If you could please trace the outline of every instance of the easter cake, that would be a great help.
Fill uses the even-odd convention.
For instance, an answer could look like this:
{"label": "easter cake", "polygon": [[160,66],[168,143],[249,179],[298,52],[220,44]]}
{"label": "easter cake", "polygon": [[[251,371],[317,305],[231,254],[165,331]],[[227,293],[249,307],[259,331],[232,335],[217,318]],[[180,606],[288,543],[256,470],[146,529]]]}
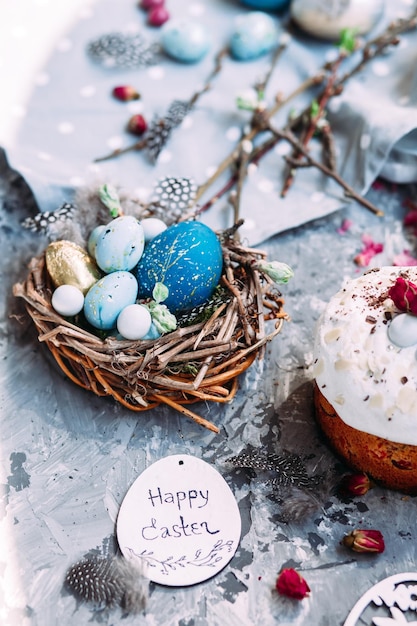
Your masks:
{"label": "easter cake", "polygon": [[360,277],[347,281],[341,290],[328,303],[317,325],[314,350],[315,402],[317,420],[331,446],[350,467],[368,474],[383,486],[410,493],[417,493],[417,316],[417,269],[413,267],[384,267],[371,270]]}
{"label": "easter cake", "polygon": [[106,185],[101,187],[93,201],[81,202],[86,208],[71,211],[78,217],[68,224],[68,219],[40,256],[31,260],[27,280],[14,286],[14,295],[24,298],[26,308],[36,327],[39,341],[46,344],[61,369],[76,384],[101,396],[110,396],[125,407],[135,411],[145,411],[164,403],[217,433],[219,428],[188,408],[189,404],[198,401],[230,402],[237,389],[238,376],[248,368],[257,356],[262,356],[266,343],[279,333],[286,317],[277,283],[286,283],[293,271],[284,263],[268,261],[264,252],[242,246],[236,236],[237,226],[217,233],[204,223],[192,218],[167,222],[153,216],[148,207],[133,205],[135,214],[126,214],[128,203],[123,204],[114,188]]}

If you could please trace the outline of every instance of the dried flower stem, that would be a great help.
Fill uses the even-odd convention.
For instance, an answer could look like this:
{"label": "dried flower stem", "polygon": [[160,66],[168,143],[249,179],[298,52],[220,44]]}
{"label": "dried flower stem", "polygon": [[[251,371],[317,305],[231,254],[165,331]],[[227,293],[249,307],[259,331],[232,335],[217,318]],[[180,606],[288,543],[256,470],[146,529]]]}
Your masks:
{"label": "dried flower stem", "polygon": [[300,162],[299,166],[313,166],[317,168],[328,177],[333,179],[337,184],[343,188],[347,197],[353,199],[379,217],[383,216],[383,212],[365,198],[356,192],[351,186],[347,184],[337,172],[318,161],[311,156],[308,151],[293,134],[289,129],[283,130],[274,128],[270,124],[270,129],[278,138],[283,139],[290,143],[305,159],[306,163]]}
{"label": "dried flower stem", "polygon": [[[213,79],[222,71],[224,57],[228,54],[228,48],[224,48],[219,51],[215,57],[215,66],[205,82],[202,88],[194,93],[189,100],[189,107],[192,108],[197,102],[201,96],[211,89]],[[147,142],[146,135],[144,138],[124,148],[116,149],[107,155],[95,159],[94,162],[100,162],[112,159],[132,151],[139,151],[147,147]],[[159,122],[163,125],[163,119]]]}
{"label": "dried flower stem", "polygon": [[[306,148],[317,130],[318,124],[323,118],[325,115],[325,109],[330,99],[334,94],[334,85],[336,81],[337,72],[341,64],[346,57],[346,53],[342,50],[335,62],[331,64],[331,72],[325,85],[324,89],[318,99],[318,111],[314,116],[311,111],[311,108],[308,116],[309,123],[302,135],[301,142],[302,146]],[[285,197],[294,181],[295,175],[295,169],[292,165],[286,169],[287,171],[281,193],[281,197]],[[297,151],[294,151],[293,156],[297,161],[300,155]]]}
{"label": "dried flower stem", "polygon": [[[327,63],[315,74],[307,79],[285,98],[281,94],[277,95],[274,105],[267,110],[254,112],[252,127],[241,139],[236,149],[231,152],[218,166],[216,170],[209,179],[198,188],[194,202],[194,206],[219,177],[239,159],[241,145],[245,141],[253,141],[258,134],[266,130],[272,117],[287,104],[302,93],[315,86],[321,84],[330,69],[331,75],[318,99],[321,111],[315,120],[311,120],[309,134],[313,134],[326,104],[332,97],[341,93],[344,84],[351,78],[362,71],[369,61],[380,55],[390,46],[397,45],[399,35],[417,28],[417,9],[415,9],[407,19],[399,19],[390,24],[382,34],[370,41],[364,46],[360,61],[348,72],[336,81],[336,72],[345,56],[344,52],[331,64]],[[335,162],[334,139],[330,128],[327,124],[323,129],[323,139],[325,151],[325,163],[321,164],[310,156],[307,152],[301,151],[302,155],[307,158],[307,165],[318,167],[324,174],[334,179],[338,184],[344,188],[346,196],[354,199],[379,217],[383,213],[371,203],[354,191],[335,171]],[[247,162],[256,163],[282,139],[286,139],[296,148],[299,143],[296,138],[290,131],[304,122],[311,109],[311,104],[290,122],[281,134],[275,131],[272,138],[268,138],[263,144],[255,148]],[[240,185],[244,182],[234,171],[227,183],[209,200],[193,214],[197,215],[207,210],[235,185],[238,180]],[[297,163],[293,162],[292,166],[302,167],[302,161],[298,159]],[[304,139],[303,143],[308,144]]]}

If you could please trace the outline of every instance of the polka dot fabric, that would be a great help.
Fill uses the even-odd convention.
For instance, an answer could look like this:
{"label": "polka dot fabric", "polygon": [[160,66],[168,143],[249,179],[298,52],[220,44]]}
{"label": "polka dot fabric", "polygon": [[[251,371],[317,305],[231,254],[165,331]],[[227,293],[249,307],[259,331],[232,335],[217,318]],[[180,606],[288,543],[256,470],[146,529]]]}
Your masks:
{"label": "polka dot fabric", "polygon": [[[126,148],[137,140],[125,130],[131,114],[141,113],[152,129],[152,123],[165,118],[175,102],[184,104],[201,88],[215,66],[215,54],[229,42],[238,17],[252,10],[246,6],[221,0],[176,0],[169,5],[171,17],[201,21],[210,32],[211,48],[199,63],[183,64],[160,52],[160,29],[147,25],[146,14],[131,0],[107,0],[73,1],[71,10],[49,0],[24,0],[29,10],[19,12],[9,2],[9,26],[0,46],[0,76],[7,85],[4,72],[12,42],[16,56],[16,73],[24,82],[24,88],[10,94],[4,89],[3,110],[7,111],[0,123],[0,145],[6,148],[11,164],[25,176],[34,191],[42,211],[53,212],[69,199],[68,190],[103,179],[137,191],[141,200],[149,201],[160,180],[193,181],[193,186],[205,183],[220,162],[234,149],[250,120],[250,112],[236,109],[236,96],[253,88],[269,69],[270,54],[246,63],[225,57],[221,73],[212,80],[212,86],[191,109],[176,107],[166,138],[156,136],[148,151],[131,151],[115,160],[95,161],[113,150]],[[398,49],[375,60],[363,73],[350,82],[340,97],[332,99],[328,115],[334,129],[338,167],[343,178],[359,192],[364,194],[375,179],[394,143],[417,126],[417,77],[411,75],[417,66],[417,52],[414,32],[404,36]],[[338,186],[309,167],[298,173],[296,183],[285,199],[279,196],[288,146],[280,143],[249,170],[241,201],[241,215],[245,221],[240,234],[253,246],[276,233],[320,217],[345,205],[346,200]],[[283,15],[270,13],[281,35],[288,38],[288,48],[271,78],[265,98],[270,105],[279,91],[287,95],[336,53],[333,44],[298,35],[291,38],[285,32]],[[217,202],[201,219],[214,229],[229,227],[234,217],[226,202]],[[412,9],[409,0],[387,0],[385,14],[371,37],[395,17],[408,15]],[[137,102],[122,103],[111,96],[114,86],[130,83],[141,95]],[[204,204],[228,181],[227,172],[199,200]],[[274,121],[283,126],[291,108],[284,108]],[[297,99],[296,106],[300,110],[310,102],[311,94]],[[159,206],[166,199],[160,193]]]}

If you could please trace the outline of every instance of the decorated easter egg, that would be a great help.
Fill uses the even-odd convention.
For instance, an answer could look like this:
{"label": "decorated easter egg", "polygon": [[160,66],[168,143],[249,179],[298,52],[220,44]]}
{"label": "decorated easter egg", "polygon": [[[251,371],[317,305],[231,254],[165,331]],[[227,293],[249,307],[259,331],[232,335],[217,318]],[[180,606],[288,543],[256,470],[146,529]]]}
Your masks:
{"label": "decorated easter egg", "polygon": [[162,232],[167,229],[167,225],[161,220],[157,218],[146,218],[141,221],[144,233],[145,243],[149,241]]}
{"label": "decorated easter egg", "polygon": [[105,276],[92,286],[85,296],[84,307],[84,313],[88,322],[97,329],[108,330],[116,327],[117,319],[122,310],[127,306],[135,303],[138,290],[138,284],[133,274],[127,271],[116,271]]}
{"label": "decorated easter egg", "polygon": [[134,216],[121,216],[109,222],[97,239],[95,250],[95,255],[98,266],[105,272],[109,273],[117,271],[129,271],[137,264],[143,252],[144,246],[144,236],[143,229],[139,221]]}
{"label": "decorated easter egg", "polygon": [[179,61],[186,63],[193,63],[202,59],[208,51],[210,46],[210,38],[204,25],[194,21],[183,18],[179,19],[171,20],[165,23],[161,30],[161,45],[166,54]]}
{"label": "decorated easter egg", "polygon": [[144,338],[150,330],[152,322],[150,311],[146,306],[139,304],[132,304],[125,307],[120,313],[117,319],[117,328],[121,336],[129,340],[138,340]]}
{"label": "decorated easter egg", "polygon": [[255,11],[238,17],[235,29],[230,39],[229,45],[231,54],[235,59],[245,61],[257,58],[269,52],[278,42],[278,31],[273,19],[265,13]]}
{"label": "decorated easter egg", "polygon": [[163,283],[168,290],[168,297],[163,302],[173,314],[190,309],[203,303],[211,296],[220,279],[223,261],[221,245],[214,231],[204,224],[195,221],[177,223],[170,227],[148,243],[137,267],[134,271],[139,283],[139,294],[141,298],[151,297],[156,283]]}
{"label": "decorated easter egg", "polygon": [[101,278],[102,274],[97,266],[95,262],[85,250],[73,242],[65,240],[59,240],[49,244],[45,252],[45,260],[47,270],[53,282],[56,287],[66,284],[73,285],[77,287],[85,294],[95,282]]}
{"label": "decorated easter egg", "polygon": [[104,231],[106,227],[106,225],[100,225],[96,227],[95,227],[91,233],[88,239],[87,244],[87,249],[90,255],[94,258],[95,258],[95,254],[97,242],[99,238]]}
{"label": "decorated easter egg", "polygon": [[241,0],[241,3],[245,5],[253,8],[257,10],[282,10],[287,8],[290,4],[290,0]]}
{"label": "decorated easter egg", "polygon": [[61,315],[66,316],[73,316],[78,314],[83,309],[84,301],[84,295],[80,289],[73,285],[65,284],[58,287],[57,288],[52,295],[51,304],[54,310]]}
{"label": "decorated easter egg", "polygon": [[341,32],[346,29],[353,29],[357,35],[365,34],[373,27],[384,11],[384,0],[351,0],[347,2],[343,0],[324,0],[318,3],[310,0],[292,0],[290,11],[292,18],[297,25],[307,33],[316,37],[328,40],[336,40],[340,39]]}

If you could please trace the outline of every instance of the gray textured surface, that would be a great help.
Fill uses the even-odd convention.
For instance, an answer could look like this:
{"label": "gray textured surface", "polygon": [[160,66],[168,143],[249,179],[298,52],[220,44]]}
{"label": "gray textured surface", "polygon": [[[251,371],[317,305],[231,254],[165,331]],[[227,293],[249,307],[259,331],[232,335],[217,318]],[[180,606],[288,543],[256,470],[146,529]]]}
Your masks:
{"label": "gray textured surface", "polygon": [[[386,212],[380,220],[356,205],[270,239],[263,246],[271,258],[288,262],[296,274],[283,291],[292,320],[268,348],[264,362],[256,363],[240,381],[240,390],[229,405],[198,405],[195,410],[218,425],[221,433],[216,436],[167,408],[137,415],[77,388],[58,371],[11,293],[13,283],[23,278],[27,261],[45,246],[45,242],[20,228],[20,220],[36,211],[34,198],[22,179],[0,157],[1,326],[0,331],[1,420],[0,465],[3,505],[0,516],[0,622],[6,626],[69,626],[87,623],[164,626],[262,626],[282,625],[341,626],[357,599],[374,583],[389,575],[416,569],[416,500],[376,488],[357,501],[339,501],[326,482],[313,493],[314,508],[298,520],[282,518],[291,493],[274,494],[265,477],[231,469],[224,460],[250,447],[271,452],[291,451],[305,457],[310,475],[327,474],[333,482],[343,470],[318,434],[313,417],[311,376],[313,327],[324,305],[346,277],[359,273],[352,259],[360,249],[363,232],[384,243],[384,252],[373,260],[373,265],[391,264],[395,255],[412,246],[402,230],[403,200],[416,190],[371,190],[368,196]],[[234,559],[217,577],[194,587],[173,589],[151,584],[146,614],[126,617],[119,609],[99,611],[77,601],[62,588],[66,569],[86,554],[113,554],[115,547],[115,521],[123,497],[139,473],[166,454],[189,453],[215,465],[235,493],[242,516],[242,539]],[[54,209],[64,187],[73,187],[77,179],[96,175],[90,161],[103,152],[109,137],[122,135],[127,111],[109,97],[116,77],[86,62],[85,43],[92,37],[139,20],[135,3],[120,0],[116,17],[110,10],[114,2],[101,0],[90,20],[80,22],[64,43],[72,44],[55,54],[45,70],[52,81],[36,88],[17,144],[9,153],[10,162],[32,182],[41,209]],[[217,163],[234,144],[224,133],[239,128],[246,118],[233,109],[238,84],[246,88],[266,66],[265,59],[256,64],[227,68],[214,90],[205,97],[192,119],[192,125],[177,134],[168,150],[183,156],[154,169],[139,155],[106,164],[98,174],[117,183],[121,177],[128,188],[150,187],[158,174],[195,176],[199,184],[207,166]],[[303,171],[285,203],[279,201],[275,153],[264,177],[262,168],[247,189],[246,206],[257,227],[268,234],[326,213],[341,205],[340,197],[316,195],[317,185]],[[199,66],[179,68],[165,61],[166,82],[159,83],[146,74],[137,74],[147,114],[164,112],[173,97],[189,97],[192,88],[212,69],[212,57]],[[271,98],[282,81],[288,90],[317,68],[329,46],[301,38],[292,43],[295,50],[271,89]],[[340,546],[342,536],[358,525],[381,530],[386,538],[386,552],[378,556],[353,554]],[[299,603],[280,598],[273,590],[277,574],[284,565],[298,568],[312,589],[311,597]],[[362,151],[364,162],[353,158],[346,171],[360,187],[370,183],[382,163],[371,149]],[[412,61],[403,81],[400,74],[373,78],[375,85],[390,85],[386,99],[397,85],[413,110],[416,94]],[[237,1],[206,0],[200,3],[214,11],[224,7],[217,36],[221,44],[229,26],[227,19],[242,9]],[[357,124],[351,101],[369,111],[379,100],[356,97],[343,101],[356,123],[355,150],[363,127]],[[216,138],[208,154],[202,148],[204,136],[195,131],[209,119],[211,125],[203,131]],[[343,236],[336,232],[343,217],[351,217],[354,226]],[[388,7],[409,12],[410,2],[390,0]],[[57,133],[57,125],[76,122],[74,134]],[[378,130],[376,138],[386,156],[390,140]],[[132,73],[118,73],[116,82],[133,82]],[[95,98],[80,97],[82,89],[94,86]],[[415,57],[415,46],[403,47],[400,54]],[[383,68],[393,60],[390,56],[381,58]],[[180,81],[170,74],[175,71],[187,78]],[[360,80],[355,92],[362,94],[365,87]],[[203,163],[193,158],[196,153],[209,160]],[[273,176],[274,186],[261,186]],[[177,1],[183,11],[189,4]],[[279,203],[280,215],[271,209]]]}
{"label": "gray textured surface", "polygon": [[[409,246],[401,229],[402,196],[410,197],[410,188],[397,193],[388,189],[370,192],[374,200],[387,212],[381,220],[356,206],[270,240],[266,245],[271,257],[284,259],[295,269],[295,277],[283,291],[292,320],[269,347],[264,361],[253,366],[241,380],[237,396],[229,406],[197,405],[198,411],[221,427],[216,436],[166,408],[138,415],[75,387],[58,372],[25,319],[20,319],[21,307],[9,294],[13,283],[24,276],[26,260],[45,243],[20,229],[19,220],[34,211],[33,198],[19,177],[2,162],[0,181],[2,270],[1,363],[1,481],[3,487],[1,575],[4,595],[1,601],[2,625],[41,626],[84,624],[153,624],[163,626],[294,625],[340,626],[356,601],[372,584],[389,575],[416,569],[416,500],[377,487],[358,500],[342,502],[322,486],[315,492],[316,508],[297,522],[281,520],[285,506],[260,475],[251,478],[246,472],[233,470],[224,463],[225,459],[251,446],[271,452],[287,450],[308,456],[307,465],[311,475],[326,471],[337,476],[341,468],[318,434],[313,417],[311,395],[311,350],[314,324],[324,304],[345,278],[359,272],[351,259],[361,247],[360,238],[364,231],[386,244],[384,253],[374,259],[374,264],[390,264],[394,254]],[[138,616],[124,616],[119,609],[98,611],[78,602],[61,587],[66,569],[84,555],[114,553],[115,519],[124,494],[141,471],[165,454],[190,453],[216,465],[237,498],[242,517],[242,538],[237,553],[229,565],[213,579],[190,588],[167,588],[152,584],[146,613]],[[343,535],[358,525],[382,530],[386,541],[386,553],[377,556],[349,553],[339,543]],[[296,567],[306,578],[312,590],[311,597],[299,603],[279,597],[273,590],[277,572],[284,565]],[[350,217],[354,225],[344,237],[337,233],[342,217]]]}

